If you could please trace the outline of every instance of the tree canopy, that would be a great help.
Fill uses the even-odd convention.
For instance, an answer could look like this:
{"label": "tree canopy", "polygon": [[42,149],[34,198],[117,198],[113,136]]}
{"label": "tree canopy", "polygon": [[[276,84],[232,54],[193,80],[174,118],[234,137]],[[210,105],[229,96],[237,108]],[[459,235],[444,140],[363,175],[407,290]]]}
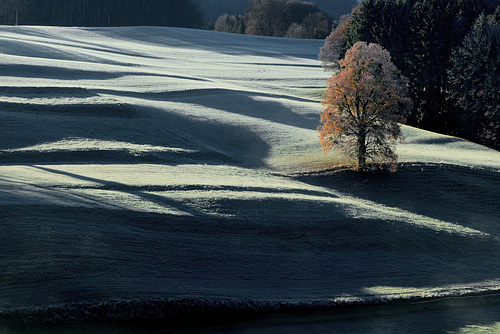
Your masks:
{"label": "tree canopy", "polygon": [[345,58],[339,61],[340,71],[332,76],[327,82],[327,87],[322,104],[321,124],[318,128],[320,136],[320,142],[326,152],[333,148],[341,149],[348,157],[356,157],[358,170],[367,170],[367,159],[380,164],[389,163],[396,167],[397,157],[394,151],[394,143],[401,138],[401,131],[398,122],[403,121],[412,104],[410,99],[407,95],[407,79],[401,75],[399,71],[392,62],[389,52],[378,45],[359,42],[346,52]]}

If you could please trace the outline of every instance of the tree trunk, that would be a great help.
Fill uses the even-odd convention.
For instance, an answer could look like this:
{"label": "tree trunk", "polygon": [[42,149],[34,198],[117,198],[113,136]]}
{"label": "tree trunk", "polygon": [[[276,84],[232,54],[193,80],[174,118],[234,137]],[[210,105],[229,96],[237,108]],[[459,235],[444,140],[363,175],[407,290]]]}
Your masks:
{"label": "tree trunk", "polygon": [[358,148],[358,171],[365,171],[367,170],[366,159],[366,134],[364,130],[361,130],[358,135],[358,140],[357,144]]}

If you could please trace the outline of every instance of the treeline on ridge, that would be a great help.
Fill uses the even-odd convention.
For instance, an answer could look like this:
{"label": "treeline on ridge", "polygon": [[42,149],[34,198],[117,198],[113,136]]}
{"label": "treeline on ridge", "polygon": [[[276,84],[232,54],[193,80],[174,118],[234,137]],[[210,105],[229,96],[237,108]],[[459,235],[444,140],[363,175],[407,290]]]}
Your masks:
{"label": "treeline on ridge", "polygon": [[408,124],[433,131],[458,136],[484,144],[494,148],[500,148],[500,1],[496,0],[364,0],[328,37],[320,53],[320,58],[326,67],[334,68],[345,52],[357,42],[377,43],[389,51],[394,63],[409,80],[409,90],[414,103],[413,111],[407,120]]}
{"label": "treeline on ridge", "polygon": [[68,26],[136,26],[145,25],[199,28],[204,25],[203,14],[197,2],[192,0],[0,0],[0,24]]}
{"label": "treeline on ridge", "polygon": [[[324,8],[330,13],[348,13],[358,0],[334,0],[327,2],[320,0],[311,1],[293,0],[0,0],[0,24],[11,25],[88,26],[104,27],[109,26],[167,26],[210,29],[221,31],[280,37],[318,38],[323,39],[330,33],[333,18],[320,8]],[[218,19],[211,18],[218,12]],[[223,14],[229,12],[233,15]]]}
{"label": "treeline on ridge", "polygon": [[[334,23],[334,19],[327,13],[320,8],[316,2],[309,1],[289,0],[250,0],[245,15],[232,15],[224,14],[219,17],[215,23],[214,30],[224,32],[277,37],[323,39],[328,36]],[[346,5],[351,4],[350,8],[354,7],[356,1],[344,0],[335,3]]]}
{"label": "treeline on ridge", "polygon": [[[244,16],[249,6],[250,0],[199,0],[200,6],[203,10],[207,21],[215,22],[219,17],[225,13],[230,16],[235,15]],[[304,1],[316,4],[320,10],[326,13],[336,19],[345,14],[350,13],[353,8],[358,4],[358,0],[304,0]]]}
{"label": "treeline on ridge", "polygon": [[[332,13],[339,11],[346,14],[353,8],[358,0],[333,0],[327,3],[323,1],[281,0],[242,0],[229,2],[224,0],[37,0],[0,0],[0,24],[9,25],[32,25],[102,27],[113,26],[168,26],[194,28],[213,29],[217,31],[278,37],[311,38],[324,39],[330,32],[335,19],[320,8],[324,8]],[[214,10],[222,11],[216,22],[204,16],[208,10],[212,16]],[[224,8],[229,12],[239,11],[234,15],[225,14]],[[338,6],[337,10],[333,11],[333,6]]]}

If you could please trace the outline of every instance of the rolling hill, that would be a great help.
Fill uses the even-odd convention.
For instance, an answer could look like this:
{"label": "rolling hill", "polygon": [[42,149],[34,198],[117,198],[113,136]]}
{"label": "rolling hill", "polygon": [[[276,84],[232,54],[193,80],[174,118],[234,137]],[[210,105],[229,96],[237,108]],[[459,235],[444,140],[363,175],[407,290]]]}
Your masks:
{"label": "rolling hill", "polygon": [[[100,28],[4,27],[0,27],[0,310],[3,331],[75,330],[79,329],[124,332],[131,324],[152,325],[161,331],[185,329],[239,331],[252,329],[261,332],[323,324],[329,329],[372,332],[390,323],[402,332],[420,328],[458,331],[470,325],[498,323],[500,234],[500,153],[466,141],[404,126],[406,141],[398,146],[400,164],[397,174],[368,176],[330,168],[342,158],[334,154],[325,155],[318,142],[319,102],[328,73],[323,71],[317,57],[322,41],[269,38],[176,28],[144,27]],[[470,307],[481,307],[481,312],[473,312]]]}

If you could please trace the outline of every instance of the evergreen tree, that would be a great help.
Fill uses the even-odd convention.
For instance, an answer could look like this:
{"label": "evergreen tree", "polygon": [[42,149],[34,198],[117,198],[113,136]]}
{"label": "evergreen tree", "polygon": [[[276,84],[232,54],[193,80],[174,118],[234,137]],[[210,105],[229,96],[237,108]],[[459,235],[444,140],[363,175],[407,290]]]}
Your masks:
{"label": "evergreen tree", "polygon": [[500,10],[498,6],[496,13],[487,17],[483,14],[478,18],[470,32],[465,38],[459,47],[454,49],[451,58],[451,65],[448,71],[448,77],[449,85],[448,96],[456,108],[453,114],[453,120],[459,135],[496,148],[500,148]]}
{"label": "evergreen tree", "polygon": [[450,107],[445,94],[448,84],[446,71],[450,63],[451,50],[461,42],[475,20],[482,11],[492,13],[492,2],[485,0],[364,0],[353,13],[347,25],[343,38],[343,42],[348,48],[360,41],[377,43],[390,51],[395,64],[409,80],[410,86],[410,94],[415,102],[414,110],[408,119],[409,124],[436,131],[448,133],[454,132]]}
{"label": "evergreen tree", "polygon": [[7,24],[14,24],[12,16],[19,10],[19,24],[32,25],[84,26],[112,26],[145,25],[173,26],[194,28],[203,26],[203,17],[197,1],[191,0],[0,0],[0,23]]}

